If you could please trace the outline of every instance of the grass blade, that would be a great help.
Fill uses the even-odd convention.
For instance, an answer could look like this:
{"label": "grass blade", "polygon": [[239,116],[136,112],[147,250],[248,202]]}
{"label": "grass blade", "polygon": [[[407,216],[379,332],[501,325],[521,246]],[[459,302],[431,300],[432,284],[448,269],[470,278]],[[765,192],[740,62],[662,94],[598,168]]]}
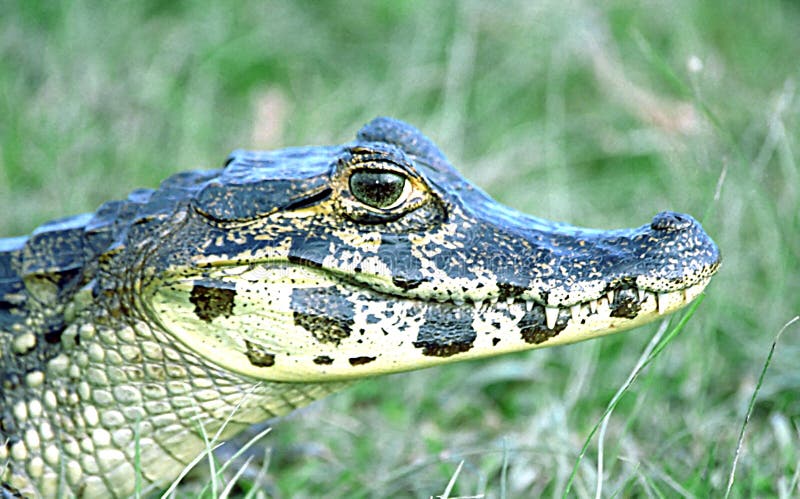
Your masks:
{"label": "grass blade", "polygon": [[570,491],[581,462],[587,451],[592,439],[600,428],[604,420],[614,409],[623,396],[640,374],[652,361],[658,357],[663,350],[685,326],[703,300],[705,295],[700,295],[689,307],[677,325],[669,331],[665,337],[654,347],[650,353],[637,369],[636,368],[626,382],[609,403],[604,412],[601,418],[595,425],[587,437],[577,458],[563,495],[562,497],[567,498]]}
{"label": "grass blade", "polygon": [[774,339],[761,371],[758,381],[751,397],[745,417],[739,435],[736,449],[724,497],[727,499],[730,495],[735,479],[736,470],[743,446],[746,428],[750,420],[755,404],[756,399],[765,377],[766,372],[774,354],[778,341],[785,330],[800,319],[800,316],[795,316],[782,327],[777,334]]}

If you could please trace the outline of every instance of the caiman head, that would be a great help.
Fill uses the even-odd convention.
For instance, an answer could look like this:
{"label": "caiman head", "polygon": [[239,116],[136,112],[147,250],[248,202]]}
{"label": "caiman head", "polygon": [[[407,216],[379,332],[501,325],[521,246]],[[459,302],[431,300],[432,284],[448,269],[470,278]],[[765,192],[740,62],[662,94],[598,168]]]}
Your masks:
{"label": "caiman head", "polygon": [[431,142],[412,126],[389,118],[377,118],[360,130],[355,142],[341,146],[296,148],[270,152],[235,151],[223,169],[200,176],[175,176],[161,187],[194,190],[183,224],[163,236],[164,244],[149,257],[156,270],[143,282],[145,311],[150,319],[207,360],[245,376],[269,381],[310,382],[350,379],[577,341],[624,330],[651,321],[690,303],[705,287],[721,262],[718,248],[691,216],[670,212],[658,213],[649,223],[633,229],[600,231],[541,220],[502,206],[462,177]]}

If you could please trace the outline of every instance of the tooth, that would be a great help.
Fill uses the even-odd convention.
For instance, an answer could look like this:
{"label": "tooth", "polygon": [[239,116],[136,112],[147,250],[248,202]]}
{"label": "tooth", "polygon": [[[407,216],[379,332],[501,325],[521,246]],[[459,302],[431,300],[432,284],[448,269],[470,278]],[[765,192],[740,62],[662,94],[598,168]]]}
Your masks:
{"label": "tooth", "polygon": [[570,307],[571,314],[573,322],[579,322],[580,318],[581,311],[581,307],[579,303]]}
{"label": "tooth", "polygon": [[658,305],[658,314],[664,314],[669,306],[669,293],[658,293],[657,297]]}
{"label": "tooth", "polygon": [[512,305],[514,302],[514,298],[512,297],[508,297],[506,300],[506,304],[508,305]]}
{"label": "tooth", "polygon": [[608,301],[609,305],[613,303],[614,299],[614,291],[612,290],[610,291],[608,291],[606,296],[607,296]]}
{"label": "tooth", "polygon": [[498,297],[494,296],[493,296],[489,298],[489,301],[491,305],[496,305],[498,302]]}
{"label": "tooth", "polygon": [[532,311],[534,304],[535,303],[531,300],[527,300],[526,302],[525,300],[525,305],[528,312]]}
{"label": "tooth", "polygon": [[465,303],[463,299],[460,299],[456,298],[458,299],[453,299],[453,303],[457,306],[462,307],[460,306],[464,306]]}
{"label": "tooth", "polygon": [[597,313],[598,305],[598,301],[596,300],[590,300],[589,303],[589,307],[592,314]]}
{"label": "tooth", "polygon": [[637,289],[639,300],[640,303],[645,301],[647,296],[647,291],[643,289],[639,288],[637,288]]}
{"label": "tooth", "polygon": [[660,293],[657,294],[658,308],[658,313],[662,314],[671,306],[679,304],[683,301],[683,296],[681,290],[676,292]]}
{"label": "tooth", "polygon": [[702,283],[693,285],[683,291],[685,300],[687,303],[693,300],[700,294],[701,294],[704,288],[704,284]]}
{"label": "tooth", "polygon": [[552,330],[555,326],[558,318],[559,312],[559,308],[555,307],[545,307],[545,311],[547,327]]}

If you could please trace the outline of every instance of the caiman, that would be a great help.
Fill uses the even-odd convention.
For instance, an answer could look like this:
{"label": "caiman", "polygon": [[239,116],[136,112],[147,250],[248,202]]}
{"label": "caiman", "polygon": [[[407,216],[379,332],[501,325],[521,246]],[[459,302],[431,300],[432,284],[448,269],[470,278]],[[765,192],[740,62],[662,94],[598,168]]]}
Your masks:
{"label": "caiman", "polygon": [[579,341],[628,329],[683,307],[703,291],[721,261],[718,248],[693,217],[668,211],[657,214],[649,223],[633,229],[601,231],[546,221],[504,207],[462,177],[432,142],[409,124],[379,117],[360,130],[355,141],[343,145],[292,148],[270,152],[235,151],[221,169],[176,173],[154,190],[136,190],[125,200],[107,202],[95,212],[45,223],[28,236],[0,240],[0,496],[121,497],[167,485],[207,446],[203,434],[229,438],[252,424],[282,415],[367,377]]}

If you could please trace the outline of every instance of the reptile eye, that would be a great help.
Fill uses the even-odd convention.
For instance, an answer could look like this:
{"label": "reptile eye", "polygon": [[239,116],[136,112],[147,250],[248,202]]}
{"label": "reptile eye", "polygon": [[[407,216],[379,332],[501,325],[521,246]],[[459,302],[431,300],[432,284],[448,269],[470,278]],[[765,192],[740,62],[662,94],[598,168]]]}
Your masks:
{"label": "reptile eye", "polygon": [[397,173],[379,170],[357,170],[349,178],[350,191],[357,200],[371,207],[381,209],[391,209],[400,205],[407,198],[410,191],[410,183],[404,176]]}

